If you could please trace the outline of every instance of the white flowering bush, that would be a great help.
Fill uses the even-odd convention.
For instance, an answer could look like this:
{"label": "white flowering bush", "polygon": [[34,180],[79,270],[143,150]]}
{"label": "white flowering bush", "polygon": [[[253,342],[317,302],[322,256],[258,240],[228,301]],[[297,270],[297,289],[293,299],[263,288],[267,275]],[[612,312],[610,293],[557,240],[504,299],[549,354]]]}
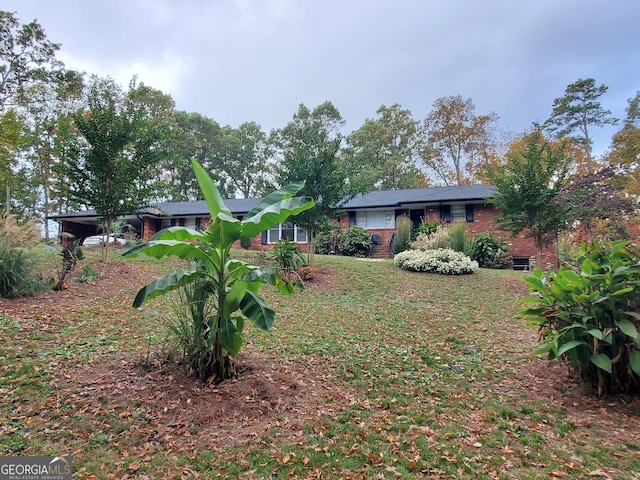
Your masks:
{"label": "white flowering bush", "polygon": [[428,272],[452,275],[471,274],[479,267],[477,262],[472,260],[461,252],[457,252],[450,249],[437,249],[433,250],[412,250],[401,252],[394,257],[394,264],[402,269],[419,272]]}

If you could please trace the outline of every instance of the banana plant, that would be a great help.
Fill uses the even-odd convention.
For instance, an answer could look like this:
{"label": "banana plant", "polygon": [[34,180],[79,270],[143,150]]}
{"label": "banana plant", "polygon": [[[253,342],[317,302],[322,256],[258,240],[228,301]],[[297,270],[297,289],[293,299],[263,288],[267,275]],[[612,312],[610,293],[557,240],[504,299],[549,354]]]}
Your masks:
{"label": "banana plant", "polygon": [[258,294],[261,284],[272,284],[283,294],[291,294],[296,286],[281,277],[279,269],[259,267],[230,257],[232,245],[238,240],[254,238],[262,232],[314,206],[313,198],[293,196],[304,186],[304,182],[289,185],[265,197],[241,220],[233,217],[211,178],[196,160],[192,159],[194,173],[209,209],[212,221],[211,225],[203,231],[177,226],[164,229],[152,236],[149,241],[126,252],[124,257],[132,257],[143,253],[154,258],[174,257],[192,261],[189,268],[164,275],[152,281],[139,291],[133,302],[133,307],[139,307],[147,301],[171,291],[185,287],[190,293],[184,297],[192,304],[185,306],[192,319],[188,329],[192,338],[192,348],[186,350],[186,360],[196,376],[203,380],[213,377],[217,383],[234,375],[233,360],[241,349],[244,339],[243,331],[245,317],[261,330],[271,330],[276,312]]}

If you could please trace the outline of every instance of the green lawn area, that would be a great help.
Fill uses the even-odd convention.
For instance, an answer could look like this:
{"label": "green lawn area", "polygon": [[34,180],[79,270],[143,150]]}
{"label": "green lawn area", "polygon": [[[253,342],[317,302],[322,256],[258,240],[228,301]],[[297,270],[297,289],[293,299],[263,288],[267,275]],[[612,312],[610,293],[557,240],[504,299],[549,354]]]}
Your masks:
{"label": "green lawn area", "polygon": [[[628,404],[634,399],[596,399],[568,377],[566,368],[534,357],[537,336],[517,315],[517,300],[526,295],[521,272],[482,269],[470,276],[444,276],[406,272],[395,267],[391,261],[315,256],[319,275],[304,291],[286,298],[267,288],[261,291],[278,314],[271,333],[248,327],[247,344],[238,359],[251,358],[254,368],[241,373],[239,378],[216,386],[187,381],[177,372],[156,365],[168,355],[162,325],[172,313],[169,299],[158,299],[136,311],[130,306],[138,288],[171,265],[142,257],[124,263],[117,250],[112,257],[115,267],[92,284],[72,284],[65,292],[49,292],[34,299],[0,301],[0,455],[72,455],[76,478],[555,478],[640,479],[640,417],[632,414]],[[255,253],[240,252],[246,259]]]}

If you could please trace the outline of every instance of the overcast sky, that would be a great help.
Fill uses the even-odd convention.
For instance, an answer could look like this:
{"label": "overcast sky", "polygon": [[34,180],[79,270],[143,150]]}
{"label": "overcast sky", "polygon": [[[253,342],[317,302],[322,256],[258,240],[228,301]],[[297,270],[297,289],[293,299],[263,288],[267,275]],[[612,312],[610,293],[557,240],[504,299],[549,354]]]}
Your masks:
{"label": "overcast sky", "polygon": [[[640,0],[357,0],[3,0],[0,9],[14,11],[23,24],[37,18],[51,40],[62,44],[58,57],[70,68],[112,77],[125,86],[134,74],[146,84],[171,94],[180,110],[199,112],[225,125],[237,126],[246,121],[256,121],[267,131],[285,126],[302,102],[312,108],[328,99],[338,108],[346,122],[345,133],[358,129],[366,118],[375,118],[378,106],[396,103],[412,111],[414,118],[422,121],[439,97],[458,95],[474,100],[477,114],[498,113],[502,129],[518,132],[549,117],[554,98],[562,96],[567,85],[579,79],[591,77],[610,88],[601,101],[617,118],[624,118],[627,100],[640,90],[640,40],[638,36]],[[606,150],[617,127],[593,130],[596,154]]]}

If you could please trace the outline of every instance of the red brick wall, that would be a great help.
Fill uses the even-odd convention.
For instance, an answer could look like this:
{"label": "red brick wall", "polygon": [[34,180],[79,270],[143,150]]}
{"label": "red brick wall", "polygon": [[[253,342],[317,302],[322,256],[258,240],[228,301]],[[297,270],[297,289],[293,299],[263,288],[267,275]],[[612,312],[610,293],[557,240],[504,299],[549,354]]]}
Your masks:
{"label": "red brick wall", "polygon": [[144,217],[142,233],[142,238],[145,242],[149,240],[151,236],[157,233],[156,227],[157,219],[150,217]]}
{"label": "red brick wall", "polygon": [[[274,244],[262,244],[262,235],[260,235],[251,239],[251,244],[248,250],[257,251],[269,251],[273,250]],[[307,253],[308,249],[308,243],[297,243],[294,245],[298,246],[303,253]],[[236,241],[232,248],[241,249],[240,241]]]}
{"label": "red brick wall", "polygon": [[[536,249],[532,238],[527,238],[523,232],[514,238],[510,232],[498,229],[495,225],[494,220],[498,213],[493,205],[485,204],[474,204],[474,221],[466,223],[470,237],[481,232],[489,232],[495,236],[501,236],[505,237],[508,244],[514,257],[529,257],[529,261],[531,268],[536,268]],[[558,258],[556,244],[543,248],[543,269],[554,269],[558,267]],[[439,206],[431,206],[425,208],[424,216],[425,221],[434,222],[440,222],[440,210]],[[369,232],[380,234],[385,242],[389,241],[394,231],[391,229],[373,229]],[[349,219],[347,214],[340,219],[340,224],[343,229],[349,229]]]}
{"label": "red brick wall", "polygon": [[[499,213],[492,205],[474,205],[474,222],[466,224],[471,235],[481,232],[486,231],[490,232],[494,236],[504,236],[514,257],[529,257],[531,268],[537,268],[536,261],[536,247],[532,238],[527,238],[526,233],[523,232],[516,236],[512,236],[511,232],[500,230],[496,227],[494,220]],[[542,259],[544,264],[542,269],[556,269],[558,265],[557,245],[553,244],[543,249]]]}

